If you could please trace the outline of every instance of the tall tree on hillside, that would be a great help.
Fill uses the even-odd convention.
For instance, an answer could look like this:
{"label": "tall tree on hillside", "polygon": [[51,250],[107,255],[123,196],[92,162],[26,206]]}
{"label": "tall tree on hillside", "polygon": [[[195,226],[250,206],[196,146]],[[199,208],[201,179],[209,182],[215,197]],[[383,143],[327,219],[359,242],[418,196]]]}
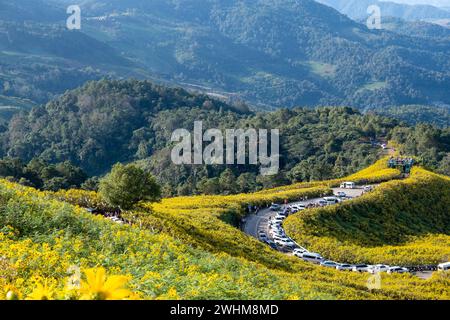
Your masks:
{"label": "tall tree on hillside", "polygon": [[154,177],[150,174],[132,164],[125,165],[119,163],[114,165],[111,172],[107,176],[100,180],[99,193],[102,198],[109,204],[126,210],[133,208],[134,205],[141,201],[155,202],[161,200],[161,188],[157,183]]}

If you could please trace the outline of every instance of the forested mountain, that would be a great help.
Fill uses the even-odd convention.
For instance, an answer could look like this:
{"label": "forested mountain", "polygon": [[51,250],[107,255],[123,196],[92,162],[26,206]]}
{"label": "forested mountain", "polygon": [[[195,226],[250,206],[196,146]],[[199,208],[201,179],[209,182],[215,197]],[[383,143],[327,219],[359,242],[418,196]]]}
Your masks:
{"label": "forested mountain", "polygon": [[[70,91],[48,104],[17,115],[2,129],[2,156],[17,157],[26,162],[38,157],[51,163],[68,161],[84,170],[90,175],[101,175],[110,170],[111,166],[117,162],[130,162],[137,161],[139,165],[153,172],[164,187],[166,194],[225,193],[245,192],[300,181],[320,180],[343,176],[367,165],[375,160],[381,153],[380,143],[392,139],[409,154],[420,156],[424,164],[448,174],[450,169],[448,163],[450,147],[449,128],[439,129],[430,126],[412,127],[387,118],[371,114],[364,115],[350,108],[284,109],[274,112],[252,113],[243,105],[231,106],[203,95],[191,94],[182,89],[159,86],[147,81],[103,81],[89,83],[81,88]],[[268,177],[260,176],[258,166],[178,166],[171,163],[170,154],[173,145],[170,141],[173,130],[183,128],[192,131],[194,121],[203,121],[205,128],[229,129],[234,128],[280,129],[281,167],[280,174]]]}
{"label": "forested mountain", "polygon": [[383,19],[382,28],[403,35],[413,37],[423,38],[424,39],[431,38],[437,41],[449,41],[450,37],[450,29],[439,25],[423,21],[407,21],[397,18],[387,17]]}
{"label": "forested mountain", "polygon": [[317,0],[317,2],[325,4],[334,8],[344,14],[354,19],[358,20],[366,18],[370,15],[367,12],[368,7],[372,5],[376,5],[380,7],[381,11],[383,17],[395,17],[411,21],[422,20],[445,19],[450,19],[450,14],[447,10],[430,5],[414,5],[402,4],[391,1],[367,0]]}
{"label": "forested mountain", "polygon": [[[365,110],[394,105],[450,103],[450,44],[440,38],[414,36],[387,31],[371,30],[328,7],[311,0],[263,0],[253,1],[185,0],[181,1],[159,0],[124,0],[120,1],[86,0],[81,3],[83,21],[81,31],[50,32],[47,28],[55,28],[53,9],[48,9],[49,18],[41,15],[42,27],[33,29],[33,38],[29,37],[24,19],[17,21],[15,12],[40,6],[33,1],[8,3],[1,16],[9,16],[3,27],[3,40],[8,33],[9,24],[16,23],[12,29],[18,29],[25,39],[37,38],[42,47],[30,53],[17,41],[11,44],[4,40],[0,53],[0,94],[31,98],[36,101],[41,97],[48,98],[66,88],[74,88],[86,79],[96,79],[100,76],[150,78],[227,97],[232,100],[245,100],[264,108],[329,105],[344,105]],[[56,10],[61,17],[56,24],[63,28],[65,24],[65,9],[70,1],[42,0],[44,4]],[[35,74],[39,74],[44,78],[42,82],[37,80]],[[30,9],[30,20],[35,20]]]}
{"label": "forested mountain", "polygon": [[377,113],[383,115],[401,120],[412,125],[423,123],[427,123],[432,124],[439,127],[445,128],[450,126],[450,108],[445,106],[440,107],[438,106],[429,107],[431,106],[411,105],[406,105],[404,106],[398,106],[382,109],[377,111]]}
{"label": "forested mountain", "polygon": [[113,74],[116,65],[130,66],[131,64],[117,54],[113,48],[80,32],[69,31],[60,26],[51,26],[43,24],[6,22],[0,21],[0,95],[11,96],[26,99],[30,99],[35,102],[42,103],[48,102],[56,94],[62,93],[69,88],[76,88],[91,79],[97,79],[108,74]]}

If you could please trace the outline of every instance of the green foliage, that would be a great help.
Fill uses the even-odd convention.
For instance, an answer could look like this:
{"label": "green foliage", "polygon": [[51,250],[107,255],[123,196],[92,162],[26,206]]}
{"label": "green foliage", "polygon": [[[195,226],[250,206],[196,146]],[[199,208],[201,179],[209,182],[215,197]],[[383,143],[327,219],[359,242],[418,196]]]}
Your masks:
{"label": "green foliage", "polygon": [[130,209],[137,203],[141,201],[154,202],[160,200],[161,194],[160,186],[156,182],[153,176],[139,168],[133,165],[129,165],[115,164],[110,173],[100,180],[99,187],[99,194],[108,204],[119,207],[122,209]]}
{"label": "green foliage", "polygon": [[39,159],[33,159],[28,164],[24,164],[20,159],[14,158],[5,158],[0,160],[0,177],[7,178],[12,181],[19,182],[20,184],[37,188],[44,190],[55,191],[62,189],[79,188],[87,178],[87,176],[84,171],[67,161],[65,162],[54,164],[50,164]]}
{"label": "green foliage", "polygon": [[[445,170],[445,156],[448,152],[447,129],[440,129],[399,125],[397,121],[373,114],[362,114],[350,108],[332,108],[279,110],[271,113],[238,112],[231,106],[202,95],[191,94],[183,90],[164,87],[145,81],[104,81],[92,82],[79,89],[67,93],[45,106],[33,108],[30,112],[16,116],[1,135],[3,153],[21,158],[25,161],[38,157],[52,163],[67,160],[92,175],[103,175],[117,162],[127,163],[137,161],[137,165],[153,173],[162,187],[164,196],[196,194],[229,194],[253,191],[285,185],[290,183],[339,178],[361,169],[376,160],[381,152],[380,143],[392,139],[408,154],[420,154],[428,168]],[[279,175],[265,177],[260,175],[259,166],[245,165],[234,166],[174,165],[171,160],[170,152],[173,145],[170,140],[173,130],[181,128],[192,130],[194,121],[202,120],[205,128],[229,129],[231,123],[234,128],[279,129],[281,136],[281,165]],[[54,188],[65,183],[59,179],[48,186]],[[86,189],[97,189],[94,184]]]}
{"label": "green foliage", "polygon": [[448,176],[450,175],[450,171],[448,167],[448,159],[450,155],[450,127],[440,129],[426,124],[420,124],[414,128],[410,127],[404,127],[400,126],[394,129],[391,134],[391,138],[398,146],[400,153],[416,156],[421,163],[426,167],[432,169],[437,169],[437,171]]}
{"label": "green foliage", "polygon": [[403,121],[411,125],[415,125],[421,123],[425,123],[432,124],[438,127],[446,128],[450,126],[450,108],[448,107],[429,106],[411,105],[407,105],[405,106],[400,106],[380,109],[375,111],[378,115],[379,114],[386,116],[395,118]]}

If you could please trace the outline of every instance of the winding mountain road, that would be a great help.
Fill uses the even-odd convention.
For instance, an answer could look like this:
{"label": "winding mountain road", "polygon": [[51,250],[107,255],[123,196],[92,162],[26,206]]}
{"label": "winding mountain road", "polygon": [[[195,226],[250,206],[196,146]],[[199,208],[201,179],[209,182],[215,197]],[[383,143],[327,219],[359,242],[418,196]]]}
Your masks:
{"label": "winding mountain road", "polygon": [[[245,233],[254,237],[258,239],[258,232],[261,230],[265,231],[266,234],[268,234],[268,223],[269,219],[275,216],[278,213],[269,209],[271,208],[266,208],[260,210],[257,214],[253,214],[246,217],[243,229]],[[363,189],[364,188],[360,187],[356,189],[351,189],[333,188],[333,193],[336,194],[339,192],[345,192],[350,199],[354,198],[359,197],[363,194]],[[287,205],[304,204],[306,205],[315,203],[322,198],[314,198],[303,201],[299,201],[290,203]]]}
{"label": "winding mountain road", "polygon": [[[262,231],[270,240],[269,229],[269,220],[273,217],[277,215],[277,211],[273,211],[269,208],[265,208],[260,210],[257,214],[252,214],[247,216],[244,220],[243,231],[247,234],[259,240],[259,232]],[[336,194],[339,192],[345,192],[348,198],[348,199],[344,201],[350,201],[355,198],[362,196],[364,193],[364,186],[358,186],[357,188],[351,189],[333,188],[333,193]],[[307,199],[307,200],[288,203],[287,206],[299,204],[304,204],[306,205],[315,203],[323,198],[315,198],[311,199]],[[427,279],[431,277],[433,271],[422,271],[418,272],[411,272],[420,278]],[[288,253],[280,248],[279,251],[281,252]],[[301,211],[300,211],[295,214],[301,214]]]}

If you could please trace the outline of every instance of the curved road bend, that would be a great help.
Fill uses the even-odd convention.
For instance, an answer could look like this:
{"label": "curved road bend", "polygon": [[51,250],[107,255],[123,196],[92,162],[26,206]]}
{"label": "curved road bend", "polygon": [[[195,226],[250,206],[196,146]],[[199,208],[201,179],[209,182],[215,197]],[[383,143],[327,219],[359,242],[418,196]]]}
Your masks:
{"label": "curved road bend", "polygon": [[[252,214],[246,217],[245,224],[243,229],[245,233],[254,237],[258,239],[258,231],[263,230],[268,235],[268,223],[269,219],[275,216],[277,212],[272,211],[268,208],[264,208],[259,211],[257,215],[256,214]],[[348,197],[353,198],[360,197],[363,193],[363,189],[349,189],[333,188],[333,193],[336,194],[341,191],[346,193]],[[289,203],[288,205],[300,204],[301,203],[306,205],[314,203],[323,198],[313,198],[308,200]]]}
{"label": "curved road bend", "polygon": [[[251,214],[246,217],[244,222],[243,231],[247,234],[259,240],[259,231],[263,231],[267,236],[269,238],[268,220],[273,217],[278,213],[275,211],[271,211],[270,208],[264,208],[259,211],[258,214]],[[351,199],[359,197],[364,194],[363,187],[359,186],[355,189],[332,188],[334,195],[341,191],[346,193],[350,199],[346,201],[351,201]],[[322,198],[316,198],[310,199],[303,201],[299,201],[286,204],[288,205],[292,205],[301,203],[307,205],[311,203],[315,203]],[[432,272],[428,271],[412,273],[423,279],[427,279],[431,277]],[[299,212],[296,214],[300,214],[300,210]]]}

